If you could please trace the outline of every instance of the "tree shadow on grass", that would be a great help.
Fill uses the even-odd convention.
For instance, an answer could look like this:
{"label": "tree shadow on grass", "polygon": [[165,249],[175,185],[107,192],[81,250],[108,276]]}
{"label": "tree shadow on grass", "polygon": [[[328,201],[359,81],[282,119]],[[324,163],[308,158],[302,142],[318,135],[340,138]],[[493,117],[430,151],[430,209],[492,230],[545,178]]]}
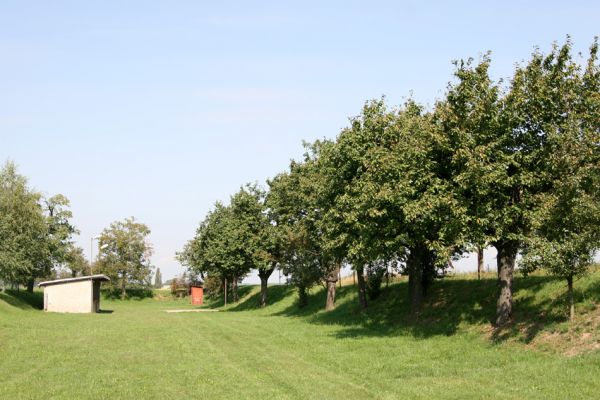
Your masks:
{"label": "tree shadow on grass", "polygon": [[[388,336],[410,335],[416,338],[426,338],[434,336],[448,336],[456,334],[464,325],[479,326],[483,328],[491,327],[495,317],[496,305],[497,279],[484,279],[480,280],[455,278],[436,281],[425,298],[421,311],[416,317],[410,313],[408,301],[408,285],[406,281],[392,284],[388,287],[383,287],[379,298],[370,302],[367,310],[360,310],[357,303],[356,288],[351,286],[338,288],[336,309],[328,312],[323,311],[325,300],[325,291],[312,291],[309,297],[309,306],[299,309],[295,303],[275,315],[303,317],[310,323],[343,326],[333,334],[339,338],[381,337]],[[514,310],[515,324],[508,328],[493,333],[492,338],[498,342],[515,337],[527,343],[532,341],[539,332],[548,324],[559,323],[566,320],[566,310],[565,297],[560,290],[556,293],[556,278],[547,276],[517,277],[514,282],[515,296]],[[553,285],[556,295],[540,298],[535,295],[549,285]],[[589,292],[597,290],[592,286],[585,290]]]}
{"label": "tree shadow on grass", "polygon": [[25,291],[7,290],[4,292],[0,292],[0,300],[4,301],[8,304],[15,307],[22,309],[34,309],[43,310],[43,292],[35,291],[32,293]]}
{"label": "tree shadow on grass", "polygon": [[[517,281],[521,284],[516,289],[517,295],[513,307],[513,323],[505,327],[493,329],[491,337],[495,342],[500,342],[515,338],[524,343],[531,343],[542,330],[569,321],[566,281],[559,278],[546,276],[547,277],[533,277],[521,278]],[[586,301],[594,307],[600,300],[600,281],[592,281],[579,288],[575,288],[574,295],[577,308],[585,307]],[[549,293],[541,300],[535,297],[535,293],[544,290]],[[532,280],[535,282],[529,284],[525,284]]]}

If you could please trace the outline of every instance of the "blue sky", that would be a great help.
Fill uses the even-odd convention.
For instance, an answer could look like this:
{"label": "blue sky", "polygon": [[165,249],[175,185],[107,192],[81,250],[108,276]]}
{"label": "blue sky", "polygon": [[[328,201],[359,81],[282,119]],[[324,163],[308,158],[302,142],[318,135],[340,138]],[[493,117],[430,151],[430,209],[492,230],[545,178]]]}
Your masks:
{"label": "blue sky", "polygon": [[13,159],[35,188],[49,194],[61,193],[70,198],[81,245],[89,252],[89,238],[117,219],[133,216],[150,226],[155,253],[153,260],[167,278],[182,270],[173,256],[194,233],[196,226],[216,200],[225,200],[245,182],[261,182],[286,168],[290,159],[302,155],[301,141],[335,136],[366,100],[386,95],[390,104],[399,104],[412,92],[415,99],[430,104],[442,96],[452,73],[451,60],[478,56],[491,49],[494,77],[509,77],[516,62],[526,59],[536,45],[545,50],[570,33],[577,51],[585,52],[599,31],[600,3],[592,1],[495,2],[339,1],[258,2],[144,1],[1,1],[0,8],[0,160]]}

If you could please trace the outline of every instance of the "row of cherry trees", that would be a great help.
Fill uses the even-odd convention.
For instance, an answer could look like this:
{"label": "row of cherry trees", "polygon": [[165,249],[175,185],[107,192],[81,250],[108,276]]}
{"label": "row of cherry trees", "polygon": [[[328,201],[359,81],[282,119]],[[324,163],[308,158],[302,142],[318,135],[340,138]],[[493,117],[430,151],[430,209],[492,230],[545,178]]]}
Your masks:
{"label": "row of cherry trees", "polygon": [[477,61],[456,61],[454,77],[442,99],[429,109],[411,100],[396,108],[389,108],[383,99],[367,102],[362,111],[334,140],[320,140],[307,145],[303,160],[292,162],[288,169],[268,181],[268,190],[246,185],[225,204],[217,203],[198,228],[197,233],[178,256],[192,272],[219,277],[235,284],[252,269],[257,269],[263,283],[262,305],[266,304],[266,281],[275,268],[281,268],[298,288],[301,304],[306,303],[308,288],[323,281],[327,289],[326,309],[334,308],[336,283],[341,265],[348,262],[357,272],[360,307],[367,307],[365,272],[396,262],[409,280],[409,303],[417,315],[428,288],[451,259],[472,248],[491,245],[497,249],[498,291],[496,325],[501,326],[510,322],[512,314],[512,284],[517,255],[521,255],[520,270],[526,273],[542,267],[567,280],[573,316],[573,278],[585,272],[600,245],[600,72],[597,40],[592,44],[588,58],[579,63],[569,40],[562,46],[555,45],[547,55],[536,50],[528,62],[517,66],[510,81],[494,81],[489,75],[490,54]]}

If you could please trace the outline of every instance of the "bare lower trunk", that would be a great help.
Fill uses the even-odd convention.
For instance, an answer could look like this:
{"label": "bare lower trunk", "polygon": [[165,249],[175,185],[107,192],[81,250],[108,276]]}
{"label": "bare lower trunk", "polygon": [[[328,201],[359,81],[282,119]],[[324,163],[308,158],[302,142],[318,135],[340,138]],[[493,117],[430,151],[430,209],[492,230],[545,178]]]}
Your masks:
{"label": "bare lower trunk", "polygon": [[228,289],[227,280],[228,279],[224,278],[223,289],[224,287],[224,305],[226,308],[227,304],[227,295]]}
{"label": "bare lower trunk", "polygon": [[407,266],[409,277],[409,296],[411,311],[413,314],[417,315],[421,306],[423,298],[423,264],[427,249],[422,244],[410,249],[409,255],[407,261]]}
{"label": "bare lower trunk", "polygon": [[123,276],[121,282],[121,299],[124,300],[126,296],[126,278],[127,277]]}
{"label": "bare lower trunk", "polygon": [[335,307],[336,283],[338,278],[340,265],[336,265],[336,268],[332,270],[329,274],[326,279],[327,287],[327,296],[325,310],[333,310]]}
{"label": "bare lower trunk", "polygon": [[356,273],[358,280],[358,291],[359,305],[362,310],[367,309],[367,301],[366,284],[364,276],[364,268],[361,264],[361,266],[356,268]]}
{"label": "bare lower trunk", "polygon": [[266,307],[267,303],[267,288],[268,280],[270,276],[274,270],[274,267],[273,269],[265,270],[259,270],[259,276],[261,280],[261,288],[260,303],[260,307]]}
{"label": "bare lower trunk", "polygon": [[496,312],[496,326],[501,327],[506,325],[511,322],[512,318],[512,304],[513,306],[512,293],[513,275],[518,247],[517,241],[504,241],[496,244],[495,246],[498,252],[497,258],[499,293]]}
{"label": "bare lower trunk", "polygon": [[478,279],[481,279],[481,275],[483,271],[484,260],[483,256],[483,247],[479,246],[477,248],[477,273]]}
{"label": "bare lower trunk", "polygon": [[568,289],[568,293],[569,313],[569,317],[570,321],[573,321],[575,317],[575,304],[574,300],[573,281],[573,277],[572,275],[567,277]]}
{"label": "bare lower trunk", "polygon": [[299,296],[298,305],[300,308],[305,307],[308,303],[308,295],[307,290],[305,286],[299,286],[298,288],[298,292]]}
{"label": "bare lower trunk", "polygon": [[268,278],[266,278],[260,277],[261,281],[261,287],[260,302],[259,304],[261,308],[262,308],[266,307],[267,303],[267,290]]}
{"label": "bare lower trunk", "polygon": [[389,287],[390,274],[389,267],[390,266],[386,265],[386,287]]}
{"label": "bare lower trunk", "polygon": [[27,281],[27,292],[28,292],[32,293],[34,288],[34,280],[35,279],[31,278]]}
{"label": "bare lower trunk", "polygon": [[238,280],[237,276],[234,276],[232,280],[232,298],[233,302],[237,302],[239,300],[238,291]]}

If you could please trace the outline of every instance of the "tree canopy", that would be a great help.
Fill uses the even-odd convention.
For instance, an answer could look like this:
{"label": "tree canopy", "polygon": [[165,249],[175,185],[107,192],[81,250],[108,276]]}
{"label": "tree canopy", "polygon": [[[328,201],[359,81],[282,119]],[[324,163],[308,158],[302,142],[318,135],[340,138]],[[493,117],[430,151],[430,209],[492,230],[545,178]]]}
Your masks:
{"label": "tree canopy", "polygon": [[99,271],[110,277],[112,282],[118,282],[121,290],[121,297],[125,298],[127,285],[141,285],[147,287],[151,286],[150,282],[152,270],[150,259],[152,248],[147,240],[150,230],[145,224],[136,221],[132,216],[123,220],[114,222],[100,234],[98,241],[99,250],[97,263]]}
{"label": "tree canopy", "polygon": [[498,287],[496,326],[504,326],[512,320],[512,282],[519,254],[523,274],[541,267],[568,280],[571,297],[573,277],[585,272],[600,244],[600,172],[600,88],[597,39],[591,46],[588,59],[581,64],[572,53],[570,38],[562,45],[555,44],[547,55],[536,49],[528,60],[517,65],[510,80],[494,80],[490,75],[491,53],[480,58],[455,61],[454,79],[449,83],[445,95],[429,108],[410,99],[399,107],[388,107],[384,98],[367,102],[361,111],[333,140],[325,139],[306,144],[304,158],[292,161],[287,169],[269,180],[266,194],[246,187],[232,197],[228,205],[217,203],[198,228],[197,234],[180,255],[183,262],[193,269],[236,280],[254,269],[267,276],[278,266],[298,289],[301,306],[307,302],[307,290],[320,282],[327,288],[326,310],[335,305],[335,285],[341,264],[350,264],[358,275],[359,305],[366,308],[366,292],[376,293],[383,271],[397,264],[401,273],[408,275],[410,307],[417,317],[428,287],[451,266],[451,260],[468,250],[492,245],[497,249]]}

